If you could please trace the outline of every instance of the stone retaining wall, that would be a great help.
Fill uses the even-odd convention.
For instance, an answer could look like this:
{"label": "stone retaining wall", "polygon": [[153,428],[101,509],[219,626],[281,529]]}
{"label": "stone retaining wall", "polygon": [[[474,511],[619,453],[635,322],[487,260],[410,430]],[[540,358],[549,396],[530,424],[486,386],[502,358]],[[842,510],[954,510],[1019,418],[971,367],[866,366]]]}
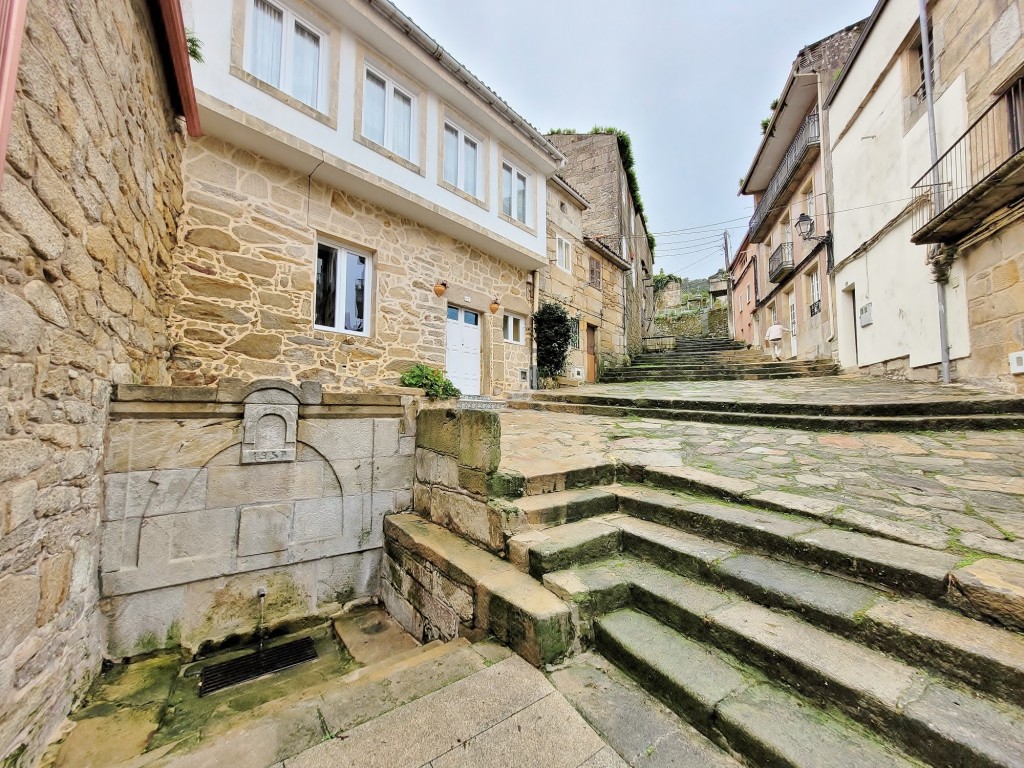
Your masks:
{"label": "stone retaining wall", "polygon": [[0,764],[32,765],[100,667],[102,656],[97,577],[102,449],[111,382],[165,383],[168,342],[160,301],[171,258],[181,204],[181,137],[176,126],[147,1],[135,0],[31,0],[28,7],[0,205],[0,613],[4,618],[0,649]]}
{"label": "stone retaining wall", "polygon": [[281,381],[225,382],[218,388],[176,387],[118,387],[108,431],[101,555],[102,610],[106,618],[106,655],[115,658],[180,645],[190,652],[233,635],[249,636],[256,631],[260,613],[257,588],[266,589],[265,620],[268,626],[333,611],[349,600],[376,595],[385,514],[412,509],[416,404],[411,396],[322,394],[319,384],[307,381],[301,388]]}

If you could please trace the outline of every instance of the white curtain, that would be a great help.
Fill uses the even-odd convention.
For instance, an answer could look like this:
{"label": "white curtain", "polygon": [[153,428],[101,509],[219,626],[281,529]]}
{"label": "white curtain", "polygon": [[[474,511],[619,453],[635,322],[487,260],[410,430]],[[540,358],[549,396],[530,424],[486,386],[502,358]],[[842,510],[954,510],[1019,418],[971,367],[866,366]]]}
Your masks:
{"label": "white curtain", "polygon": [[478,197],[477,187],[478,165],[478,146],[476,142],[466,137],[464,141],[465,152],[464,157],[464,190],[475,197]]}
{"label": "white curtain", "polygon": [[411,148],[412,110],[412,99],[399,91],[393,90],[391,125],[392,150],[402,157],[411,160],[412,156]]}
{"label": "white curtain", "polygon": [[515,217],[524,224],[526,220],[526,179],[524,176],[517,174],[516,179],[516,208]]}
{"label": "white curtain", "polygon": [[264,0],[254,0],[252,53],[250,63],[251,73],[260,79],[276,87],[281,87],[280,79],[282,52],[283,12]]}
{"label": "white curtain", "polygon": [[503,166],[502,171],[502,210],[507,216],[512,216],[512,206],[513,192],[512,188],[513,174],[511,168],[507,166]]}
{"label": "white curtain", "polygon": [[314,108],[318,108],[320,40],[319,36],[299,24],[295,24],[293,68],[292,77],[292,93],[295,97]]}
{"label": "white curtain", "polygon": [[457,130],[447,124],[445,125],[444,148],[444,180],[452,185],[458,185],[459,145],[459,135]]}
{"label": "white curtain", "polygon": [[364,86],[363,105],[363,134],[369,139],[383,145],[385,129],[385,101],[386,85],[384,81],[371,72],[367,72]]}

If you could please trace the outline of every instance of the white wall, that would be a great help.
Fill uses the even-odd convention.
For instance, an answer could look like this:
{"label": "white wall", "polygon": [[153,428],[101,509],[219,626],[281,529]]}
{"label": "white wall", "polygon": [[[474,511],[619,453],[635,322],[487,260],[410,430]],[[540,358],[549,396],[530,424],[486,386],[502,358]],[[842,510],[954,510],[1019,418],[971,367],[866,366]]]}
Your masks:
{"label": "white wall", "polygon": [[[912,367],[935,364],[941,360],[937,290],[926,262],[927,248],[910,243],[913,226],[909,213],[893,225],[893,220],[906,208],[912,196],[911,187],[931,166],[926,112],[904,133],[904,60],[896,53],[917,25],[917,3],[912,0],[890,0],[877,22],[829,110],[835,215],[835,287],[839,301],[837,316],[840,361],[843,366],[868,365],[907,356]],[[962,76],[945,91],[936,104],[939,155],[966,130],[966,90]],[[949,338],[952,358],[969,355],[966,293],[961,262],[955,264],[946,293]],[[856,292],[857,309],[871,303],[873,324],[860,328],[850,303],[852,287]],[[850,255],[875,238],[863,253],[847,261]]]}
{"label": "white wall", "polygon": [[[530,145],[522,135],[433,63],[420,61],[425,56],[408,41],[392,39],[389,24],[378,18],[369,6],[338,2],[317,4],[317,11],[332,18],[334,25],[332,43],[340,45],[340,70],[337,74],[338,92],[337,129],[322,123],[230,73],[233,14],[236,4],[231,0],[196,0],[184,4],[186,25],[202,40],[205,63],[192,63],[196,89],[299,140],[286,142],[294,146],[305,143],[351,163],[373,180],[396,186],[409,192],[398,212],[456,235],[463,234],[452,223],[464,222],[486,230],[543,260],[546,252],[545,190],[547,177],[554,172],[554,161]],[[417,99],[417,109],[426,111],[422,175],[356,141],[356,87],[363,74],[356,61],[360,44],[393,63],[423,88]],[[446,102],[484,129],[487,148],[486,209],[438,185],[441,120]],[[528,230],[499,218],[502,145],[526,162],[530,176]],[[312,171],[321,158],[315,151],[289,163],[302,171]],[[233,140],[224,120],[207,120],[203,128],[227,140]],[[368,45],[351,30],[354,25],[371,32],[375,45]],[[290,5],[301,17],[303,6],[297,1]]]}

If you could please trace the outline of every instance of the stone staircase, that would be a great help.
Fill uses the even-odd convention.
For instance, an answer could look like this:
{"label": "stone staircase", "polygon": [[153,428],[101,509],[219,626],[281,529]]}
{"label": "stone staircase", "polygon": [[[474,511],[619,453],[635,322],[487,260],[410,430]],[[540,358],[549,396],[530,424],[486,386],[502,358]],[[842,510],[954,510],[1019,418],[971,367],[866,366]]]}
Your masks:
{"label": "stone staircase", "polygon": [[595,647],[711,741],[751,765],[824,766],[1021,766],[1024,758],[1024,636],[990,622],[1006,616],[984,615],[985,600],[958,590],[960,556],[827,524],[811,515],[755,508],[646,483],[574,489],[514,501],[536,528],[509,540],[509,559],[566,601],[572,613],[578,649]]}
{"label": "stone staircase", "polygon": [[637,357],[630,366],[606,371],[601,378],[602,383],[654,381],[747,380],[788,378],[831,375],[838,372],[838,367],[830,360],[797,360],[773,361],[761,351],[749,350],[741,343],[728,338],[704,338],[694,339],[678,337],[672,350],[645,353]]}

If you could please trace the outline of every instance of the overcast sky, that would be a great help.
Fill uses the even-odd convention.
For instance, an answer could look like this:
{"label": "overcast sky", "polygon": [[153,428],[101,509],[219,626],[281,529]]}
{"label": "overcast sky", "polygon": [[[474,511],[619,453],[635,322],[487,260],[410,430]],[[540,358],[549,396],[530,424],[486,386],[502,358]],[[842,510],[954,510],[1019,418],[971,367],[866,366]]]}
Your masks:
{"label": "overcast sky", "polygon": [[[768,115],[770,103],[778,96],[799,49],[869,15],[875,0],[633,0],[629,2],[602,0],[395,0],[401,9],[542,132],[561,127],[585,131],[596,125],[612,125],[626,130],[632,139],[641,193],[651,228],[658,238],[655,267],[684,276],[703,277],[715,272],[725,260],[713,237],[729,226],[736,246],[741,238],[753,204],[736,195],[739,179],[745,174],[760,141],[759,121]],[[700,227],[705,231],[672,234],[668,231]]]}

